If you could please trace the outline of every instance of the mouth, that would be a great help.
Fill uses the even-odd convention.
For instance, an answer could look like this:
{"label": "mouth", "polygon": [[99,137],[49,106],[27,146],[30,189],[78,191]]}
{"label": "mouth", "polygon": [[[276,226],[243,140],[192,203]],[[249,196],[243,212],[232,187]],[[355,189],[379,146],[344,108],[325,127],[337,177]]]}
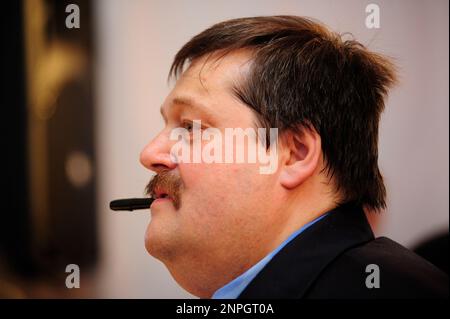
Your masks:
{"label": "mouth", "polygon": [[155,206],[153,205],[158,205],[158,203],[167,202],[173,202],[173,200],[172,198],[166,190],[162,189],[155,189],[152,195],[152,196],[154,199],[153,203],[151,204],[151,208]]}
{"label": "mouth", "polygon": [[181,204],[180,198],[183,187],[182,181],[177,175],[168,173],[164,171],[156,175],[150,181],[147,185],[145,193],[154,199],[153,203],[161,203],[165,202],[174,206],[177,211],[180,208]]}
{"label": "mouth", "polygon": [[171,198],[166,190],[162,189],[156,189],[153,194],[153,197],[155,200],[160,199],[171,199]]}

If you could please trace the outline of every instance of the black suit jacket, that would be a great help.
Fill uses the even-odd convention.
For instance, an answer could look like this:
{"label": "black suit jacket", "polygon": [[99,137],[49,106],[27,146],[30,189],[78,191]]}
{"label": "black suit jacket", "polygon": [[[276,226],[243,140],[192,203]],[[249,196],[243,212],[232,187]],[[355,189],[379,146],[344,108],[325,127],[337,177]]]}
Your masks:
{"label": "black suit jacket", "polygon": [[[346,203],[330,211],[328,215],[308,228],[279,251],[238,297],[242,299],[257,298],[384,298],[448,298],[448,276],[433,265],[399,244],[385,237],[375,239],[362,208],[352,203]],[[365,279],[374,271],[366,272],[366,267],[371,264],[377,265],[379,270],[379,288],[367,288]]]}

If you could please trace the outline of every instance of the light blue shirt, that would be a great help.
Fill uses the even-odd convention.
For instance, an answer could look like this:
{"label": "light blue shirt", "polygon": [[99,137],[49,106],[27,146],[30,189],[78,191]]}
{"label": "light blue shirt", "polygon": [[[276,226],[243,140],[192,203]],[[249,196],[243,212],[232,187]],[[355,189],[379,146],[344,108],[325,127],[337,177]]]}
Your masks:
{"label": "light blue shirt", "polygon": [[328,214],[324,214],[311,222],[305,225],[298,230],[293,233],[282,243],[274,250],[245,272],[218,290],[213,294],[212,299],[236,299],[250,283],[256,276],[266,265],[282,248],[306,229],[312,225],[326,216]]}

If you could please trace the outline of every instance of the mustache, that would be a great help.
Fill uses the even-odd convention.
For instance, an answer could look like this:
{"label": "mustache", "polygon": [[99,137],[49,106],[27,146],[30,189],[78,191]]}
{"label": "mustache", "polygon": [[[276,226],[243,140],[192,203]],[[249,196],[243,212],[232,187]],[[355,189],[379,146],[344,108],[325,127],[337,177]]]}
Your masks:
{"label": "mustache", "polygon": [[167,169],[163,169],[150,180],[145,189],[145,194],[151,197],[156,198],[156,189],[163,189],[167,194],[173,201],[175,208],[178,209],[181,207],[181,192],[183,187],[183,183],[180,176],[176,173]]}

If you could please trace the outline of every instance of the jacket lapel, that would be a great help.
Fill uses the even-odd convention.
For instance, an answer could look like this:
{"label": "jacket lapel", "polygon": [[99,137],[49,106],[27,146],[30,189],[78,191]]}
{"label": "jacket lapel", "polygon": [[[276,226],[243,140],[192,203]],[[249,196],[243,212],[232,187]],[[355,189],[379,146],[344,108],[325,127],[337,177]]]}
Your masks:
{"label": "jacket lapel", "polygon": [[308,228],[279,251],[246,288],[240,295],[238,299],[255,298],[302,298],[323,269],[341,254],[351,248],[374,239],[374,236],[361,207],[350,202],[342,205],[330,211],[328,215]]}

